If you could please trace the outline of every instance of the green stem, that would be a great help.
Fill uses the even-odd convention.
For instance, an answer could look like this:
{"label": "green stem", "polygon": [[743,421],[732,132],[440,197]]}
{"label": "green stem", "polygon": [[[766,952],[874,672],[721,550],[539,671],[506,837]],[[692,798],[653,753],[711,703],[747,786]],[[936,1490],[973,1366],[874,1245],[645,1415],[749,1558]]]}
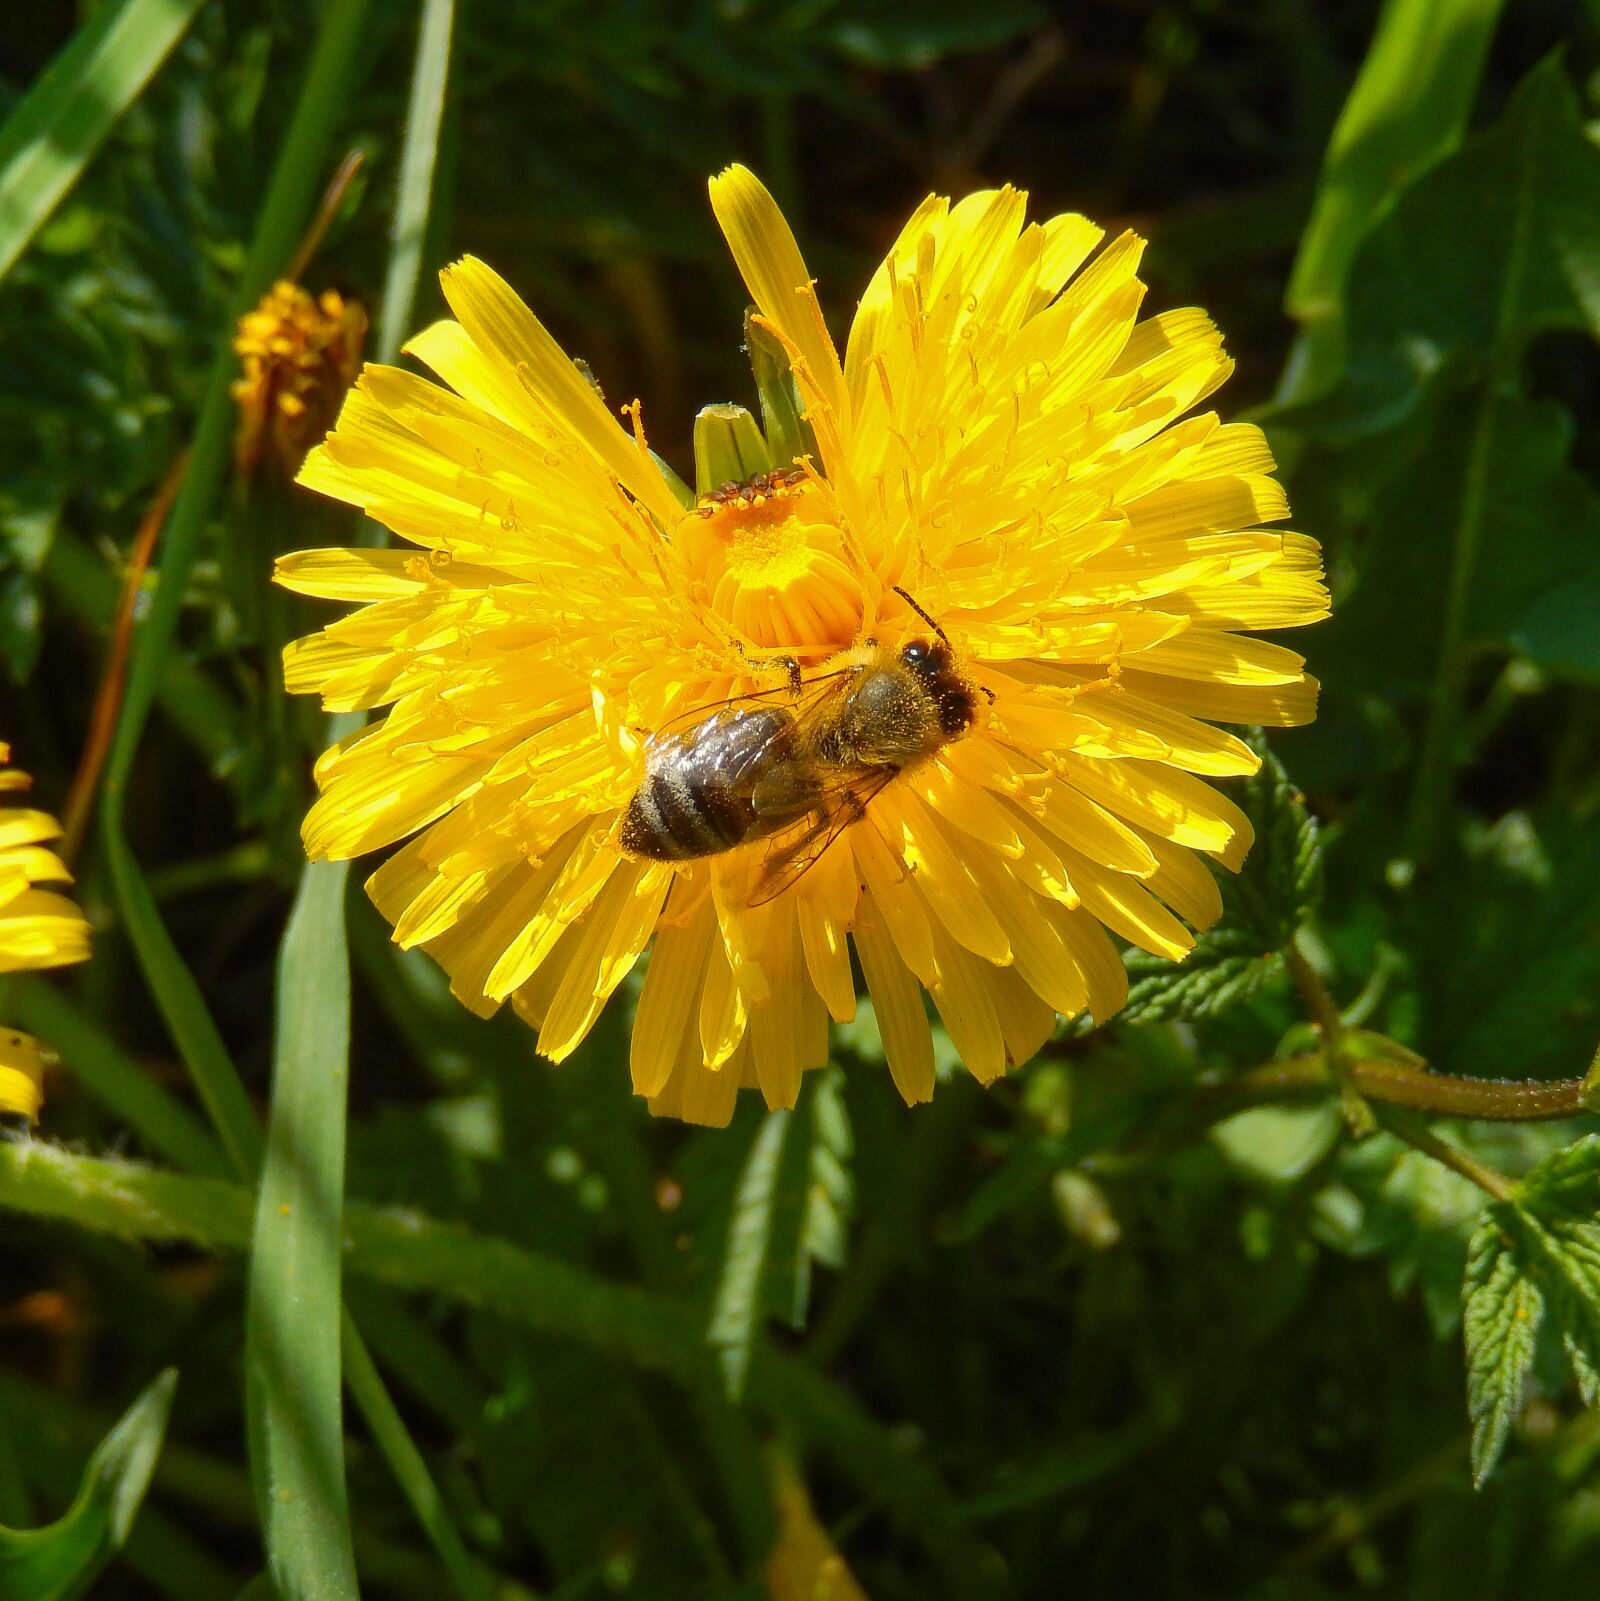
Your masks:
{"label": "green stem", "polygon": [[1283,956],[1288,971],[1293,979],[1311,1018],[1321,1032],[1326,1049],[1331,1053],[1338,1053],[1342,1043],[1344,1026],[1339,1009],[1321,976],[1292,940],[1284,949]]}
{"label": "green stem", "polygon": [[[1551,1121],[1585,1114],[1582,1079],[1535,1081],[1482,1079],[1437,1073],[1371,1058],[1356,1058],[1346,1062],[1346,1077],[1364,1099],[1443,1116],[1506,1122]],[[1323,1054],[1309,1053],[1275,1062],[1233,1080],[1205,1089],[1199,1099],[1212,1121],[1252,1105],[1328,1092],[1334,1084]]]}
{"label": "green stem", "polygon": [[1447,1116],[1496,1121],[1549,1121],[1583,1114],[1582,1080],[1527,1081],[1483,1079],[1420,1071],[1401,1064],[1365,1059],[1349,1063],[1349,1074],[1356,1088],[1368,1099]]}
{"label": "green stem", "polygon": [[1463,1149],[1441,1138],[1410,1114],[1390,1111],[1382,1115],[1381,1123],[1406,1143],[1445,1167],[1468,1179],[1495,1200],[1509,1201],[1515,1198],[1516,1187],[1512,1180]]}

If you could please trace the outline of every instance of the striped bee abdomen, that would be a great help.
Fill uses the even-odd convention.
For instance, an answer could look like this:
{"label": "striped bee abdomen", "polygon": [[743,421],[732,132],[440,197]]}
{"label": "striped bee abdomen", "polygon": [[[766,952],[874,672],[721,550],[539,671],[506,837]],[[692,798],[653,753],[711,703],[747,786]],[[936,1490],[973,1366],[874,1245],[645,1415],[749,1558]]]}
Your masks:
{"label": "striped bee abdomen", "polygon": [[643,783],[631,798],[620,826],[619,843],[627,851],[656,860],[686,860],[722,852],[764,832],[750,793],[765,756],[788,735],[794,722],[789,712],[779,707],[718,714],[684,731],[663,737],[651,750]]}

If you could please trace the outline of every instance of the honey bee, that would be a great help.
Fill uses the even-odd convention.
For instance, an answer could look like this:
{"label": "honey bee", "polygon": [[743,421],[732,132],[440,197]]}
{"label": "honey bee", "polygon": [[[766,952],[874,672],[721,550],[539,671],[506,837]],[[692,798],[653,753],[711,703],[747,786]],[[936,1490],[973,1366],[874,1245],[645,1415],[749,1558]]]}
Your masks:
{"label": "honey bee", "polygon": [[945,633],[902,591],[897,591],[929,624],[933,638],[914,638],[893,649],[870,640],[850,648],[808,680],[792,665],[788,687],[738,698],[670,726],[650,740],[644,780],[625,809],[618,838],[623,849],[652,860],[681,861],[714,855],[763,838],[771,840],[750,904],[758,905],[775,898],[807,872],[891,780],[965,734],[976,718],[978,695],[990,693],[961,676]]}

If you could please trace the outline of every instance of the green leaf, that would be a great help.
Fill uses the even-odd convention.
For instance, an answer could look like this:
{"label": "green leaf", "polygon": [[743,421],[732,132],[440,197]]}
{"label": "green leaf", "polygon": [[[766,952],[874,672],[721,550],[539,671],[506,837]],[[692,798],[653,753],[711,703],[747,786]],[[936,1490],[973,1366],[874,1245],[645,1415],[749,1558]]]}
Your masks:
{"label": "green leaf", "polygon": [[1224,927],[1200,936],[1190,954],[1176,967],[1160,958],[1133,952],[1128,961],[1131,979],[1127,1002],[1119,1016],[1126,1022],[1193,1020],[1216,1016],[1254,997],[1283,971],[1279,954],[1260,950],[1258,940],[1248,931]]}
{"label": "green leaf", "polygon": [[[1594,629],[1572,614],[1572,605],[1600,583],[1600,492],[1569,462],[1576,429],[1571,414],[1555,402],[1526,400],[1465,389],[1454,371],[1431,386],[1422,448],[1373,498],[1370,516],[1376,532],[1365,549],[1356,580],[1320,640],[1346,689],[1369,686],[1415,703],[1433,692],[1441,649],[1447,644],[1460,658],[1511,649],[1517,635],[1527,655],[1559,665],[1572,654],[1574,631],[1592,657]],[[1566,605],[1568,642],[1541,619],[1540,606]]]}
{"label": "green leaf", "polygon": [[[393,1211],[350,1203],[343,1218],[350,1270],[394,1286],[481,1307],[522,1326],[572,1339],[696,1388],[713,1375],[701,1323],[683,1302],[610,1281],[565,1261],[407,1211]],[[1001,1589],[993,1552],[958,1517],[948,1488],[928,1461],[903,1445],[825,1377],[759,1343],[751,1353],[747,1387],[750,1408],[813,1444],[923,1548],[953,1593],[988,1598]],[[252,1195],[238,1185],[185,1176],[135,1163],[82,1158],[35,1141],[23,1147],[0,1142],[0,1205],[132,1240],[185,1241],[208,1249],[238,1251],[251,1239]]]}
{"label": "green leaf", "polygon": [[1466,125],[1502,0],[1391,0],[1381,14],[1376,33],[1330,140],[1312,214],[1300,243],[1285,299],[1288,312],[1306,325],[1311,344],[1300,352],[1291,390],[1299,394],[1314,393],[1338,373],[1339,321],[1350,264],[1363,237],[1406,185],[1456,147]]}
{"label": "green leaf", "polygon": [[64,1601],[83,1595],[112,1556],[126,1542],[161,1448],[177,1378],[176,1370],[168,1369],[150,1384],[109,1433],[90,1459],[75,1503],[59,1521],[41,1530],[16,1531],[0,1527],[0,1601]]}
{"label": "green leaf", "polygon": [[201,8],[203,0],[112,0],[98,8],[30,89],[0,129],[0,280],[4,277],[82,171],[118,119],[138,97]]}
{"label": "green leaf", "polygon": [[1322,893],[1323,869],[1316,825],[1299,791],[1259,731],[1250,740],[1263,763],[1256,774],[1238,784],[1234,797],[1254,825],[1255,840],[1239,875],[1221,874],[1225,914],[1216,928],[1200,936],[1190,954],[1176,966],[1162,958],[1135,952],[1128,959],[1131,980],[1128,1001],[1121,1015],[1125,1021],[1191,1020],[1217,1015],[1257,994],[1282,971],[1281,953],[1315,909]]}
{"label": "green leaf", "polygon": [[390,228],[390,251],[374,353],[378,361],[393,363],[410,329],[432,202],[440,134],[446,98],[454,18],[454,0],[425,0],[421,13],[395,207]]}
{"label": "green leaf", "polygon": [[1342,1111],[1335,1101],[1327,1100],[1308,1106],[1261,1106],[1248,1109],[1216,1124],[1210,1133],[1213,1141],[1235,1165],[1267,1184],[1290,1185],[1309,1173],[1335,1148],[1344,1132]]}
{"label": "green leaf", "polygon": [[1363,431],[1390,426],[1416,407],[1430,378],[1455,354],[1490,372],[1512,372],[1533,333],[1557,328],[1600,331],[1600,282],[1593,265],[1600,257],[1600,153],[1587,136],[1579,106],[1559,63],[1552,58],[1527,74],[1497,125],[1467,143],[1409,187],[1364,241],[1351,270],[1347,316],[1349,358],[1345,381],[1318,416],[1325,430]]}
{"label": "green leaf", "polygon": [[768,1277],[768,1256],[774,1230],[774,1216],[786,1199],[784,1188],[785,1151],[795,1113],[781,1109],[769,1112],[758,1131],[733,1198],[722,1269],[715,1291],[707,1337],[718,1354],[729,1399],[741,1396],[754,1340],[767,1305],[764,1293]]}
{"label": "green leaf", "polygon": [[284,938],[280,960],[272,1111],[254,1229],[246,1335],[246,1372],[252,1424],[251,1450],[270,1568],[285,1601],[358,1595],[344,1475],[341,1370],[341,1278],[349,1024],[349,972],[344,929],[345,863],[308,864]]}
{"label": "green leaf", "polygon": [[98,1028],[56,988],[41,978],[17,976],[8,1006],[11,1020],[50,1043],[72,1072],[73,1084],[108,1109],[155,1153],[191,1172],[207,1176],[223,1176],[231,1171],[221,1148],[197,1115],[163,1087],[141,1064],[124,1053],[113,1037]]}
{"label": "green leaf", "polygon": [[1348,359],[1342,383],[1324,400],[1279,418],[1343,447],[1376,437],[1386,465],[1382,487],[1374,494],[1369,466],[1354,459],[1336,465],[1329,506],[1362,545],[1359,581],[1338,607],[1321,643],[1352,682],[1374,681],[1425,707],[1402,855],[1425,867],[1439,851],[1456,772],[1470,753],[1460,725],[1472,660],[1487,647],[1501,651],[1542,597],[1600,577],[1600,504],[1591,485],[1566,465],[1572,429],[1554,404],[1526,400],[1523,362],[1530,339],[1549,330],[1600,330],[1600,159],[1560,65],[1552,58],[1526,76],[1499,122],[1414,183],[1368,236],[1352,268],[1347,308]]}
{"label": "green leaf", "polygon": [[839,1072],[809,1075],[794,1111],[770,1111],[757,1132],[731,1204],[722,1267],[714,1293],[708,1339],[718,1353],[729,1398],[740,1396],[753,1343],[765,1317],[775,1317],[797,1331],[805,1328],[813,1261],[842,1266],[851,1196],[849,1172],[850,1132]]}
{"label": "green leaf", "polygon": [[1479,1224],[1470,1245],[1463,1291],[1463,1326],[1467,1364],[1468,1410],[1472,1428],[1472,1467],[1475,1482],[1481,1485],[1499,1460],[1513,1419],[1520,1409],[1544,1311],[1544,1296],[1522,1271],[1513,1253],[1506,1248],[1507,1236],[1497,1209],[1491,1209]]}
{"label": "green leaf", "polygon": [[1592,685],[1600,681],[1600,631],[1594,624],[1600,613],[1600,573],[1591,557],[1589,573],[1556,583],[1538,597],[1511,627],[1510,642],[1515,649],[1552,672],[1570,675]]}
{"label": "green leaf", "polygon": [[1592,826],[1583,821],[1513,811],[1491,827],[1470,823],[1450,845],[1428,890],[1428,916],[1412,944],[1419,1014],[1411,1043],[1444,1070],[1495,1077],[1571,1077],[1581,1073],[1600,1034],[1600,942],[1594,938],[1595,908],[1600,902],[1600,854],[1593,849]]}
{"label": "green leaf", "polygon": [[1464,1286],[1464,1328],[1467,1346],[1469,1414],[1473,1422],[1473,1472],[1480,1485],[1497,1462],[1531,1368],[1538,1329],[1546,1316],[1561,1336],[1586,1405],[1600,1398],[1600,1161],[1600,1135],[1589,1135],[1540,1162],[1525,1177],[1512,1201],[1491,1203],[1472,1240]]}

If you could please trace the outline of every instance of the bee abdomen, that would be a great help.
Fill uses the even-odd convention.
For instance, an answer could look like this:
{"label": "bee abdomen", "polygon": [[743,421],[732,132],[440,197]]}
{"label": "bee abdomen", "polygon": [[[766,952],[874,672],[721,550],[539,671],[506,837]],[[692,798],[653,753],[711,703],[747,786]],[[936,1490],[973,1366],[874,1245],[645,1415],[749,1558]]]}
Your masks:
{"label": "bee abdomen", "polygon": [[727,850],[747,838],[755,822],[755,811],[748,798],[693,783],[671,768],[649,775],[629,803],[622,822],[619,843],[632,853],[658,860],[686,860]]}
{"label": "bee abdomen", "polygon": [[729,715],[719,714],[663,743],[653,752],[644,780],[626,807],[618,839],[623,849],[656,860],[686,860],[727,851],[764,831],[751,797],[752,783],[792,729],[792,719],[785,709],[763,708]]}

